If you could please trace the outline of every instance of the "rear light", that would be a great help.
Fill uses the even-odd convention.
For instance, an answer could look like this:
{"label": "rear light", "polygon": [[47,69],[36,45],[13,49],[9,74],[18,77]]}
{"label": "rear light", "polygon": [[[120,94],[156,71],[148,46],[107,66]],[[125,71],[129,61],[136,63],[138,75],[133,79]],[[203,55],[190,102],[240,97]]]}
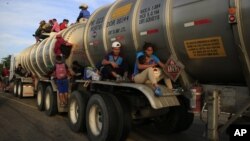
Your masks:
{"label": "rear light", "polygon": [[234,8],[229,8],[228,12],[229,12],[228,18],[228,22],[231,24],[237,23],[236,12],[236,8],[232,7]]}

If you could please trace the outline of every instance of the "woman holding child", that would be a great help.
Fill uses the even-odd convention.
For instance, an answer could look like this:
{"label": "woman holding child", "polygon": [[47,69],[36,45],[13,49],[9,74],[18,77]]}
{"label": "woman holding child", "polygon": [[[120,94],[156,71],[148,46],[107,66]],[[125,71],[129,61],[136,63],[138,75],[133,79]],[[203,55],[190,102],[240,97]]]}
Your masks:
{"label": "woman holding child", "polygon": [[[166,84],[169,89],[172,89],[172,85],[171,81],[166,74],[164,74],[163,70],[161,69],[165,67],[165,66],[159,59],[156,55],[153,54],[155,50],[155,46],[151,43],[145,43],[143,47],[143,51],[137,53],[136,57],[136,61],[134,70],[133,77],[135,83],[150,83],[153,85],[155,94],[157,96],[161,96],[162,94],[160,87],[158,86],[158,82],[163,78]],[[157,75],[156,76],[156,71],[159,74]]]}

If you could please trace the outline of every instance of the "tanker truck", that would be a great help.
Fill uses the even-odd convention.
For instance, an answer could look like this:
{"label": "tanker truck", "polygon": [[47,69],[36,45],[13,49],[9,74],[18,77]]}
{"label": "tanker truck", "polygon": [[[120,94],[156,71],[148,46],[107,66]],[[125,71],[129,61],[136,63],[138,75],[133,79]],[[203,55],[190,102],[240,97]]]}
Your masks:
{"label": "tanker truck", "polygon": [[191,125],[195,114],[190,111],[190,99],[188,98],[189,90],[195,81],[199,81],[202,87],[204,92],[208,93],[215,89],[220,89],[225,99],[224,103],[226,106],[225,111],[232,112],[237,112],[240,108],[242,100],[249,100],[250,76],[250,41],[246,39],[250,34],[249,28],[246,27],[250,25],[250,1],[246,0],[187,0],[183,1],[179,0],[117,0],[112,4],[98,9],[92,14],[87,23],[81,24],[76,24],[60,32],[65,40],[73,44],[72,52],[66,62],[70,68],[72,61],[76,60],[81,64],[95,66],[111,49],[110,47],[113,41],[118,41],[122,43],[122,51],[128,60],[129,66],[133,68],[136,52],[142,50],[143,42],[151,42],[157,46],[156,55],[164,62],[166,62],[166,71],[175,83],[176,87],[179,86],[185,91],[170,91],[162,85],[160,86],[164,93],[164,96],[156,97],[150,85],[136,84],[132,82],[124,82],[118,83],[110,81],[98,81],[76,80],[73,84],[77,86],[70,89],[70,100],[68,108],[61,108],[58,104],[57,90],[54,81],[49,79],[46,75],[50,70],[49,68],[55,64],[55,56],[53,50],[56,39],[55,35],[48,38],[39,43],[29,47],[19,54],[16,60],[21,63],[24,68],[32,72],[34,79],[34,89],[37,95],[37,105],[39,110],[45,110],[47,115],[52,115],[58,112],[68,112],[69,124],[70,128],[76,132],[83,130],[87,132],[89,139],[93,141],[114,140],[122,140],[126,138],[130,130],[132,122],[147,119],[152,123],[152,128],[158,132],[171,133],[181,132],[188,129]]}

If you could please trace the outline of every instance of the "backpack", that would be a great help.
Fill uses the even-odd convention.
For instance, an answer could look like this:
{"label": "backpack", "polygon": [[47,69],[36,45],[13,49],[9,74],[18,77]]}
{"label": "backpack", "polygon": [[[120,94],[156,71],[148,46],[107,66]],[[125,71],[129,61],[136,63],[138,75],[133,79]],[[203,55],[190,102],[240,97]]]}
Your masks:
{"label": "backpack", "polygon": [[56,64],[56,72],[55,72],[57,80],[58,79],[62,79],[67,77],[67,72],[66,67],[64,63],[60,63],[62,64]]}
{"label": "backpack", "polygon": [[86,80],[100,80],[100,75],[96,73],[96,69],[91,67],[85,67],[84,71],[84,75],[83,79]]}

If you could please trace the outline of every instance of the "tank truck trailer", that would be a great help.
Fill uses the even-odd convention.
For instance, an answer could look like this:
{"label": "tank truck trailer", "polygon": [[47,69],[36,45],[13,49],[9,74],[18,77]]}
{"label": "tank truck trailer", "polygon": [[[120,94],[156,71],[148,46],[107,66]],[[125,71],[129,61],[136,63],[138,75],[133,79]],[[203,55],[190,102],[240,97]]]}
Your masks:
{"label": "tank truck trailer", "polygon": [[[16,61],[33,74],[35,83],[34,87],[37,97],[37,105],[39,110],[45,110],[45,113],[50,116],[60,112],[68,112],[69,124],[72,130],[77,132],[82,130],[86,130],[90,140],[95,141],[107,140],[108,141],[122,140],[126,138],[130,130],[132,121],[148,119],[153,123],[155,130],[160,132],[171,133],[180,132],[189,128],[192,123],[194,116],[190,108],[190,100],[188,97],[189,90],[196,79],[202,85],[204,92],[208,93],[216,89],[221,90],[224,97],[233,99],[237,96],[249,100],[250,74],[250,65],[249,61],[250,47],[250,41],[246,39],[250,35],[249,27],[249,19],[250,2],[247,0],[236,1],[232,0],[216,1],[218,0],[188,0],[184,1],[170,0],[117,0],[113,4],[97,9],[91,16],[86,24],[75,24],[60,32],[65,40],[74,44],[71,53],[66,62],[69,67],[75,59],[81,64],[95,66],[103,57],[107,53],[111,50],[110,46],[113,41],[117,41],[121,42],[123,46],[122,51],[128,60],[130,67],[134,65],[136,52],[141,50],[144,42],[153,42],[158,48],[156,53],[162,61],[166,62],[168,75],[185,91],[170,91],[162,84],[161,88],[164,92],[164,96],[158,97],[155,96],[151,86],[147,85],[124,82],[118,83],[110,81],[97,81],[77,80],[73,83],[76,87],[70,89],[70,99],[68,107],[60,107],[56,87],[54,80],[50,80],[46,75],[50,70],[49,68],[55,64],[55,56],[53,50],[56,40],[54,34],[38,44],[32,45],[16,56]],[[236,99],[233,103],[229,104],[225,111],[229,111],[239,103],[240,99]],[[234,112],[240,109],[234,108]],[[168,63],[170,59],[172,63]]]}

